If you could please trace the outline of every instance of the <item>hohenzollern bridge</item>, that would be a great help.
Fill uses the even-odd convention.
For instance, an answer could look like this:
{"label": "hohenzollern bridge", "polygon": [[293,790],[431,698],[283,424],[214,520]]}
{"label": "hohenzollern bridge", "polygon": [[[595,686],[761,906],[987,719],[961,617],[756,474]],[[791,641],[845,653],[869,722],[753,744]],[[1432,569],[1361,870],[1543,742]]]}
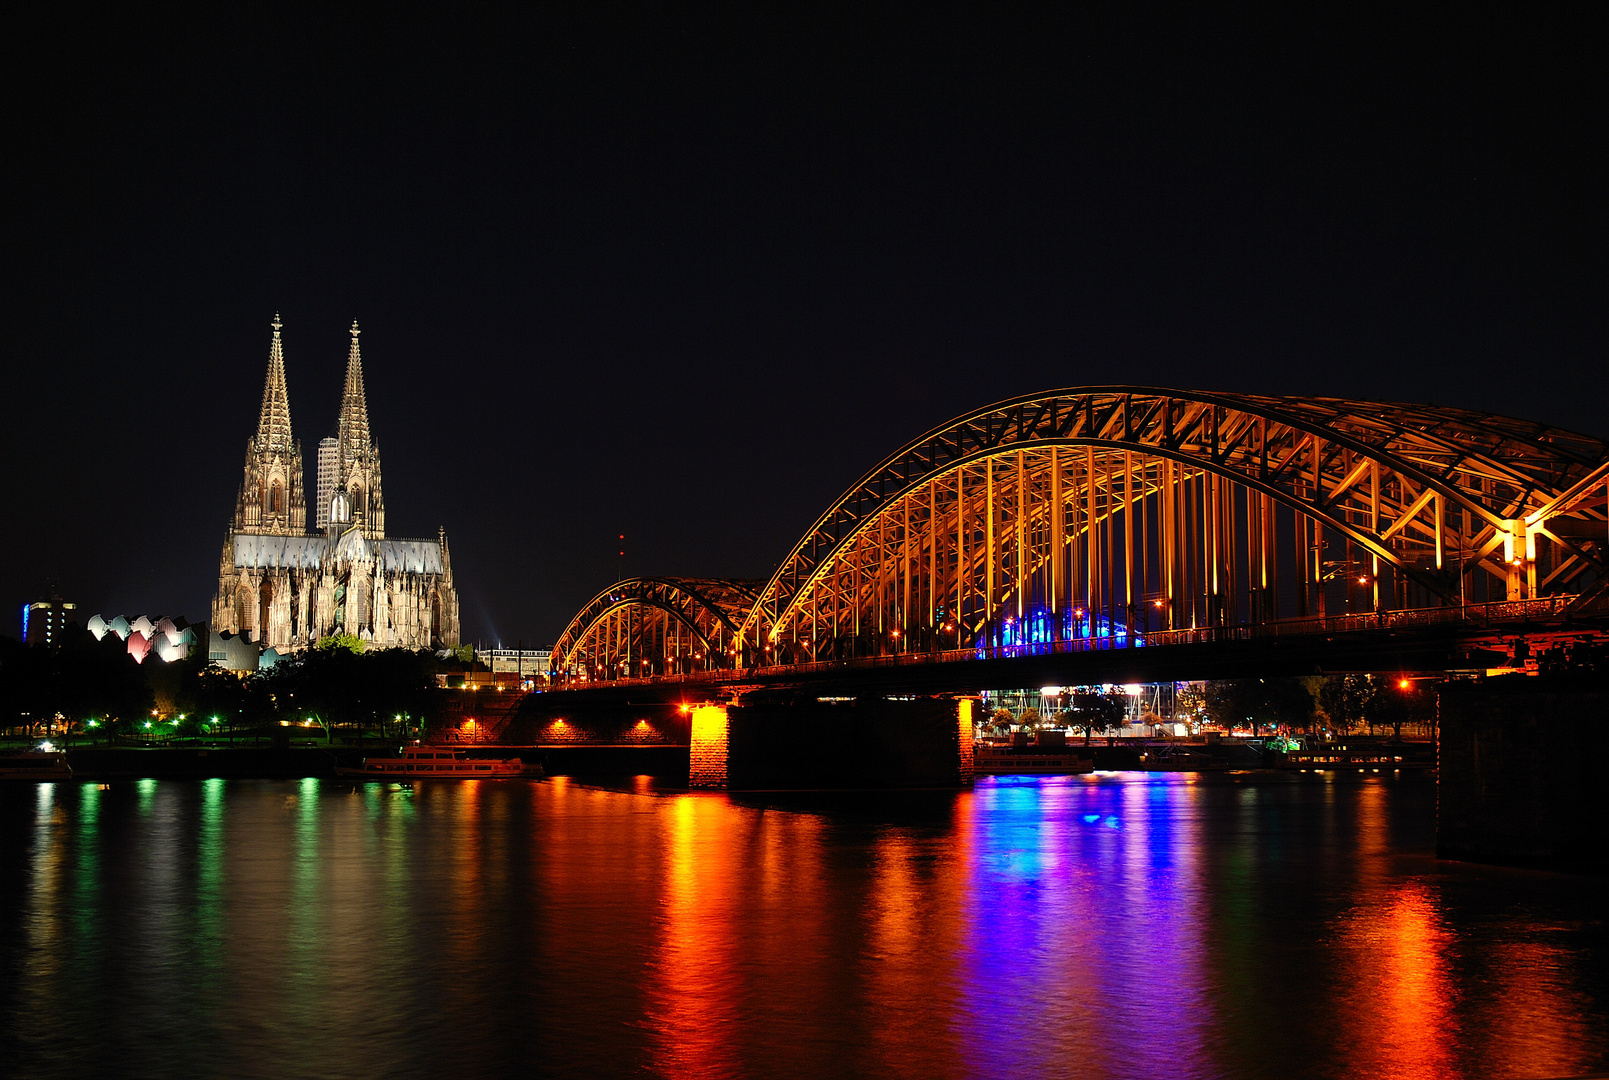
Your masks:
{"label": "hohenzollern bridge", "polygon": [[873,467],[820,515],[766,581],[638,576],[608,585],[575,615],[554,647],[552,707],[576,708],[608,691],[619,701],[739,702],[756,693],[794,701],[965,695],[990,688],[1364,670],[1517,671],[1601,639],[1609,584],[1609,443],[1535,422],[1438,406],[1199,392],[1132,386],[1095,386],[1030,395],[990,405],[920,435]]}

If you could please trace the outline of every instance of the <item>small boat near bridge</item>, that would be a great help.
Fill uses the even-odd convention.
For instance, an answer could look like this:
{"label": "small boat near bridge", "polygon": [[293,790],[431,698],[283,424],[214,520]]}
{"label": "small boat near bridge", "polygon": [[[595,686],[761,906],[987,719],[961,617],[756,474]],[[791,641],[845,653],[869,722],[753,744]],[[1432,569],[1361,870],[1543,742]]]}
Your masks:
{"label": "small boat near bridge", "polygon": [[497,759],[468,758],[466,751],[434,746],[414,745],[403,748],[397,757],[365,758],[359,767],[337,767],[338,775],[349,778],[374,779],[512,779],[543,776],[541,766],[530,766],[519,758]]}

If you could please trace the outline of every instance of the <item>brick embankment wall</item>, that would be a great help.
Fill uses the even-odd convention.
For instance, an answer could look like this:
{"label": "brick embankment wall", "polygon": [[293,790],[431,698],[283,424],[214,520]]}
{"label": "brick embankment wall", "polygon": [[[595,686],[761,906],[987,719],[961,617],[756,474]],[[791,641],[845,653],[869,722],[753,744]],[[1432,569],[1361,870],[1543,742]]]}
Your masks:
{"label": "brick embankment wall", "polygon": [[527,695],[522,691],[504,691],[483,689],[475,691],[455,690],[445,693],[440,714],[430,728],[429,742],[452,742],[466,739],[496,742],[505,741],[504,734],[510,722],[518,716],[520,706]]}
{"label": "brick embankment wall", "polygon": [[538,695],[527,699],[521,711],[501,731],[501,742],[511,745],[581,746],[588,745],[687,746],[689,739],[690,718],[674,704],[654,703],[637,706],[612,706],[556,710],[545,708]]}
{"label": "brick embankment wall", "polygon": [[1609,814],[1609,752],[1609,688],[1602,679],[1516,676],[1444,685],[1438,700],[1439,746],[1437,853],[1444,858],[1609,874],[1609,847],[1601,834]]}

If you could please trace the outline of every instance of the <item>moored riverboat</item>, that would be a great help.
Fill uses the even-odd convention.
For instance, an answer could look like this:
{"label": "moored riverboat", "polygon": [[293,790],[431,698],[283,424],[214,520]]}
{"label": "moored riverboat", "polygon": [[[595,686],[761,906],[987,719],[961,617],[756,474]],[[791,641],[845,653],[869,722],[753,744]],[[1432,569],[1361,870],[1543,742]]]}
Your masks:
{"label": "moored riverboat", "polygon": [[1286,753],[1280,767],[1301,771],[1326,772],[1431,770],[1437,767],[1436,749],[1434,743],[1387,742],[1356,738],[1299,748]]}
{"label": "moored riverboat", "polygon": [[66,755],[58,751],[36,751],[0,754],[0,780],[12,780],[37,782],[71,780],[72,771],[66,760]]}
{"label": "moored riverboat", "polygon": [[1069,750],[1047,752],[1034,748],[980,745],[974,749],[974,771],[976,775],[1077,775],[1094,771],[1094,761],[1082,757]]}
{"label": "moored riverboat", "polygon": [[542,776],[541,766],[528,766],[520,758],[498,759],[474,759],[467,757],[465,751],[431,746],[405,746],[398,757],[365,758],[360,767],[337,767],[340,776],[368,779],[507,779]]}

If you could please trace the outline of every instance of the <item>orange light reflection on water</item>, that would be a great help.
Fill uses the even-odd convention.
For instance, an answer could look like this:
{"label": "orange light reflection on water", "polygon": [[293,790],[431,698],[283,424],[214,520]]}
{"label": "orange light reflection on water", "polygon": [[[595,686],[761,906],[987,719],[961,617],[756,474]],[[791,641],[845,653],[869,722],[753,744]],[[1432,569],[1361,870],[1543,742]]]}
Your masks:
{"label": "orange light reflection on water", "polygon": [[1487,967],[1486,981],[1495,993],[1479,1009],[1480,1025],[1470,1033],[1489,1076],[1563,1076],[1582,1073],[1592,1067],[1592,1058],[1601,1055],[1608,1033],[1594,1030],[1588,1017],[1591,1006],[1574,984],[1573,955],[1548,942],[1539,940],[1499,942],[1482,957]]}
{"label": "orange light reflection on water", "polygon": [[1457,1041],[1453,1009],[1453,988],[1447,969],[1447,952],[1453,940],[1442,924],[1432,890],[1419,881],[1389,887],[1378,899],[1350,913],[1342,926],[1337,944],[1342,953],[1336,1049],[1346,1055],[1352,1075],[1410,1080],[1444,1080],[1465,1075],[1451,1050]]}
{"label": "orange light reflection on water", "polygon": [[653,1038],[651,1053],[655,1072],[668,1077],[717,1077],[737,1075],[739,1062],[734,1042],[738,1021],[734,944],[722,915],[732,907],[735,810],[724,797],[687,795],[669,800],[661,919],[662,931],[657,955],[648,964],[650,979],[645,1020]]}
{"label": "orange light reflection on water", "polygon": [[944,1021],[956,1014],[961,1004],[956,958],[965,933],[961,916],[965,886],[964,871],[940,838],[915,836],[907,829],[887,828],[874,841],[865,910],[869,929],[861,964],[865,987],[868,1036],[879,1060],[895,1064],[902,1075],[937,1077],[952,1074],[962,1059],[961,1033]]}
{"label": "orange light reflection on water", "polygon": [[1464,1075],[1453,1051],[1457,1038],[1452,982],[1448,970],[1449,953],[1456,943],[1444,924],[1437,894],[1429,884],[1418,878],[1403,879],[1393,874],[1389,862],[1388,791],[1382,782],[1370,781],[1357,792],[1354,807],[1356,822],[1354,906],[1340,919],[1337,937],[1337,1024],[1331,1050],[1345,1058],[1352,1075],[1400,1080],[1451,1080]]}

